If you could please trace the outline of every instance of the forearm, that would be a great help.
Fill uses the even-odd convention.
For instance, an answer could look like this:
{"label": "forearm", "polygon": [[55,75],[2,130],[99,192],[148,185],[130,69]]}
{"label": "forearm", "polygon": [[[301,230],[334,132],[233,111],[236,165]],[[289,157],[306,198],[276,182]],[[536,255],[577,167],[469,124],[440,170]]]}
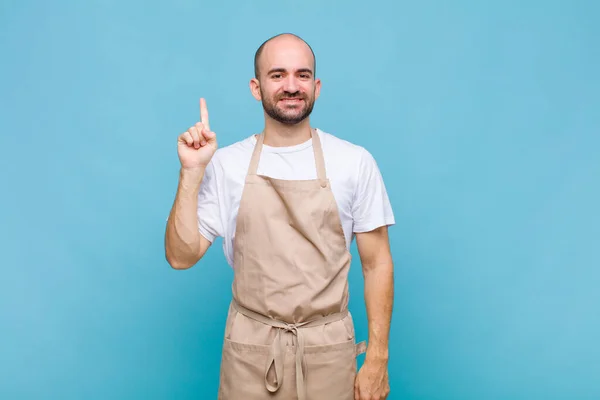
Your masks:
{"label": "forearm", "polygon": [[365,290],[364,294],[365,298],[368,322],[369,345],[366,354],[367,360],[387,361],[389,356],[388,345],[392,311],[394,290],[393,285],[393,263],[390,257],[382,257],[371,265],[363,265],[364,272]]}
{"label": "forearm", "polygon": [[175,199],[167,224],[165,236],[165,247],[166,257],[170,265],[176,269],[184,269],[193,266],[202,256],[204,252],[201,245],[201,236],[198,230],[198,218],[197,214],[198,194],[204,174],[204,168],[200,168],[188,170],[181,168],[178,188]]}

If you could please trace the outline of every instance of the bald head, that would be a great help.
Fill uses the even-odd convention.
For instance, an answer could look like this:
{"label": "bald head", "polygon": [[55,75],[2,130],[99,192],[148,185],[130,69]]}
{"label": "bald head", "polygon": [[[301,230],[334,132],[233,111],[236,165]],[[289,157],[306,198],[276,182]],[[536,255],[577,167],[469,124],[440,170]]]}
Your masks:
{"label": "bald head", "polygon": [[283,33],[272,37],[263,42],[257,50],[255,54],[254,61],[255,79],[260,77],[261,68],[264,63],[264,58],[271,60],[275,59],[277,55],[281,55],[281,53],[286,52],[290,53],[290,56],[296,57],[303,52],[305,57],[310,57],[314,77],[316,73],[316,58],[314,52],[308,43],[298,36],[290,33]]}

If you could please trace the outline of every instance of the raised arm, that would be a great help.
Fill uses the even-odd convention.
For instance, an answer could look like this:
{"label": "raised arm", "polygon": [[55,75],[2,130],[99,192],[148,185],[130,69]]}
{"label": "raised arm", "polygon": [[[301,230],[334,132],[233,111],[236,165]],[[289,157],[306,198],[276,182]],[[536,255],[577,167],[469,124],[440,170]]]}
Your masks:
{"label": "raised arm", "polygon": [[165,255],[168,262],[174,269],[186,269],[191,267],[199,261],[210,246],[210,242],[198,232],[198,217],[197,213],[198,195],[206,168],[217,148],[216,134],[210,130],[206,100],[200,99],[200,116],[201,120],[178,137],[178,154],[181,165],[178,187],[174,202],[167,223],[165,235]]}

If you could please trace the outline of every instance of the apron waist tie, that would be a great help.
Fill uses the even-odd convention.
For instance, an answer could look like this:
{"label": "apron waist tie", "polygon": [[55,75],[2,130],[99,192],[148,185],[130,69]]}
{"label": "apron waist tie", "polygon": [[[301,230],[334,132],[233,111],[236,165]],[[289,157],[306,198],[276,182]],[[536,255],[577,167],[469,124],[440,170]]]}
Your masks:
{"label": "apron waist tie", "polygon": [[[232,304],[237,311],[247,317],[255,320],[259,322],[279,329],[276,336],[271,344],[265,372],[265,385],[270,392],[276,392],[282,384],[283,378],[283,370],[285,351],[285,347],[280,334],[282,330],[293,333],[297,338],[296,361],[295,365],[296,369],[296,380],[298,400],[306,400],[306,390],[304,382],[304,372],[306,369],[306,364],[304,356],[304,337],[300,328],[305,328],[317,326],[341,320],[349,314],[347,310],[316,319],[300,323],[292,324],[270,318],[242,306],[233,299]],[[267,375],[272,365],[274,365],[275,379],[275,385],[268,381]]]}

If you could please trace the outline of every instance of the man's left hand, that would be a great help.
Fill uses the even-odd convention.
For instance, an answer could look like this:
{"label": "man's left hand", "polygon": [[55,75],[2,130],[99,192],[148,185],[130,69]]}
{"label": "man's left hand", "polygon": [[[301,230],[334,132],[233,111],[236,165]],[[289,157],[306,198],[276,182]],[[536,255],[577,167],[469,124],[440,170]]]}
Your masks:
{"label": "man's left hand", "polygon": [[366,359],[363,365],[359,371],[355,380],[355,400],[385,400],[390,392],[388,377],[387,361],[372,360]]}

